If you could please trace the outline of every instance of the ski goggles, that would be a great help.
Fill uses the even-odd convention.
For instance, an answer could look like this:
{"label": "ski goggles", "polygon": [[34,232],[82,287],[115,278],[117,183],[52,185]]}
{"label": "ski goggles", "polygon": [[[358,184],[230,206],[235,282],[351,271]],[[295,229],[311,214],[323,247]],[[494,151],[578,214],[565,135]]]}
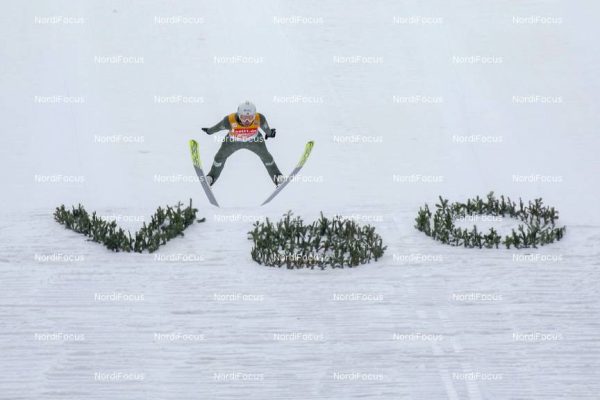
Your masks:
{"label": "ski goggles", "polygon": [[239,118],[242,123],[246,125],[248,125],[252,123],[254,121],[255,117],[254,115],[240,115]]}

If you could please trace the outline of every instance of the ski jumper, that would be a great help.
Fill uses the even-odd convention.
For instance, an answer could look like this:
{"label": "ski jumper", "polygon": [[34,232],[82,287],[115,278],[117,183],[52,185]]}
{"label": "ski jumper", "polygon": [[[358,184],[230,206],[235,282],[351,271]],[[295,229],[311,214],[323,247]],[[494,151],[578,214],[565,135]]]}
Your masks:
{"label": "ski jumper", "polygon": [[266,146],[264,138],[260,132],[259,128],[266,132],[270,132],[270,128],[263,114],[256,113],[254,120],[249,126],[243,126],[240,122],[235,112],[228,115],[221,121],[214,126],[208,129],[208,134],[212,134],[225,129],[229,131],[215,157],[210,171],[207,175],[211,176],[214,183],[218,179],[224,167],[227,158],[240,149],[247,149],[259,156],[271,179],[276,184],[275,177],[282,175],[273,158]]}

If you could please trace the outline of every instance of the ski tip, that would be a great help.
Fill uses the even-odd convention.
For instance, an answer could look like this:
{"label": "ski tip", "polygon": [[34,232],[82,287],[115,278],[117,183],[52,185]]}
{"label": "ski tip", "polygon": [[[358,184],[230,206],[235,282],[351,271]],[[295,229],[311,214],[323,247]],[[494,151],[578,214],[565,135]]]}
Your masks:
{"label": "ski tip", "polygon": [[314,141],[310,140],[312,141],[307,142],[304,153],[300,159],[298,163],[298,166],[303,166],[307,160],[309,156],[312,151],[314,145]]}
{"label": "ski tip", "polygon": [[312,151],[312,150],[314,146],[314,141],[310,140],[312,141],[307,142],[306,147],[306,151],[308,152]]}
{"label": "ski tip", "polygon": [[193,139],[189,140],[189,144],[192,160],[194,165],[198,167],[201,167],[201,163],[199,154],[198,149],[198,143]]}

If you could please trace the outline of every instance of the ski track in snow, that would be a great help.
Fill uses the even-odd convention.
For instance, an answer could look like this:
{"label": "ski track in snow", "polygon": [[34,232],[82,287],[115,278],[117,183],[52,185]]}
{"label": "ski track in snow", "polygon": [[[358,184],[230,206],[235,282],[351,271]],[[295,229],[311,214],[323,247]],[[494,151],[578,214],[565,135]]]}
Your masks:
{"label": "ski track in snow", "polygon": [[[594,208],[599,196],[597,125],[598,56],[594,51],[599,5],[591,1],[502,0],[480,4],[470,0],[348,1],[187,1],[114,2],[35,1],[5,5],[0,52],[9,60],[0,79],[7,95],[0,99],[4,128],[0,143],[4,189],[0,218],[0,399],[469,399],[597,399],[600,388],[599,307],[600,215]],[[462,249],[439,245],[413,228],[418,207],[442,195],[453,201],[490,192],[528,199],[540,197],[558,209],[568,232],[563,241],[542,248],[518,251]],[[288,210],[309,220],[339,214],[375,225],[388,248],[382,260],[352,270],[291,270],[263,267],[251,261],[248,234],[255,217],[277,219]],[[246,151],[231,156],[214,192],[223,209],[210,208],[198,183],[184,180],[194,174],[186,142],[196,138],[206,168],[220,144],[199,129],[214,124],[243,99],[252,98],[279,134],[267,143],[284,174],[293,168],[306,141],[315,139],[315,148],[301,174],[309,180],[291,183],[267,208],[256,207],[273,189],[257,158]],[[53,222],[53,207],[81,203],[103,215],[147,217],[159,206],[191,198],[206,222],[194,225],[153,255],[112,253]],[[511,95],[564,95],[565,105],[512,105]],[[503,55],[501,66],[452,65],[452,55]],[[513,25],[513,16],[560,15],[566,21],[559,26]],[[95,55],[144,55],[143,66],[94,64]],[[81,26],[33,24],[34,16],[83,16],[89,21]],[[86,105],[54,105],[32,103],[33,96],[86,96]],[[502,135],[500,145],[455,144],[452,135]],[[212,56],[263,55],[264,63],[256,65],[220,65]],[[443,16],[440,26],[392,24],[393,16]],[[511,175],[537,173],[565,178],[560,184],[511,182]],[[155,25],[154,16],[204,16],[203,24]],[[443,104],[393,104],[393,96],[443,96]],[[333,56],[383,56],[382,65],[333,63]],[[143,143],[99,144],[94,135],[143,135]],[[59,184],[35,182],[35,174],[83,176],[86,182]],[[273,16],[322,16],[322,24],[275,24]],[[396,183],[392,176],[443,175],[443,183]],[[156,104],[155,96],[202,96],[201,104]],[[348,144],[336,142],[334,136],[382,136],[382,143]],[[277,102],[273,98],[298,95],[322,99],[314,104]],[[125,373],[142,379],[101,380],[98,374]],[[73,334],[81,340],[43,340],[49,334]],[[125,229],[137,230],[141,221],[119,221]],[[177,182],[158,182],[155,175],[179,177]],[[76,261],[50,261],[56,255],[68,256]],[[129,300],[110,301],[116,294],[131,296]],[[525,256],[546,257],[548,261],[528,261]],[[476,294],[487,296],[487,300],[467,298]]]}

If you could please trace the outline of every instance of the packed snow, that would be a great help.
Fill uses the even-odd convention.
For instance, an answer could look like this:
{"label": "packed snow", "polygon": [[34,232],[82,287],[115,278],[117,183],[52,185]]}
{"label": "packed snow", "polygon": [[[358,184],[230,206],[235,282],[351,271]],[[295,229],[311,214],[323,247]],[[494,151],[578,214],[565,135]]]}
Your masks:
{"label": "packed snow", "polygon": [[[597,49],[599,3],[590,0],[400,1],[332,0],[102,1],[36,1],[3,3],[0,49],[2,63],[0,111],[4,127],[0,139],[3,190],[0,222],[0,399],[567,399],[597,399],[600,391],[599,286],[600,249],[598,104],[600,59]],[[413,228],[419,206],[436,204],[439,195],[456,202],[492,191],[527,201],[539,197],[558,210],[568,233],[560,242],[530,250],[468,249],[443,246]],[[256,221],[279,218],[289,210],[307,220],[338,214],[375,227],[389,249],[380,261],[351,269],[293,270],[264,267],[251,260],[248,233]],[[225,132],[209,137],[200,128],[213,125],[249,98],[278,133],[266,143],[284,174],[295,166],[308,139],[317,144],[299,177],[266,207],[258,207],[274,188],[258,158],[248,151],[233,154],[213,190],[222,207],[212,208],[197,181],[189,156],[188,139],[198,140],[204,166],[208,168]],[[52,214],[57,205],[82,205],[134,232],[158,207],[191,200],[205,222],[195,224],[154,254],[113,253],[54,222]],[[465,225],[495,226],[493,221],[475,221]],[[514,221],[503,220],[499,224],[510,230]]]}

